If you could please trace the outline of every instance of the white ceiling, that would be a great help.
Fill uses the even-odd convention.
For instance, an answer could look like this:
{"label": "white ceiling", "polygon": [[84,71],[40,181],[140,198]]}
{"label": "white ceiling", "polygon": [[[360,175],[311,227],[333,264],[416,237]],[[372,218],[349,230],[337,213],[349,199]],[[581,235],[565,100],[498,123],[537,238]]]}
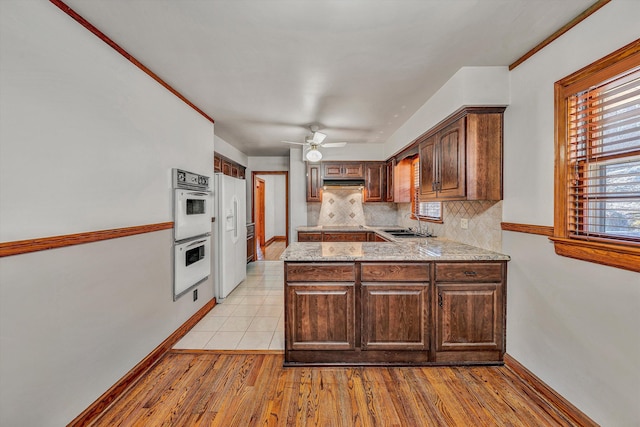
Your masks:
{"label": "white ceiling", "polygon": [[67,4],[214,119],[216,134],[248,155],[284,155],[290,147],[280,140],[303,141],[311,124],[317,124],[328,136],[325,142],[382,143],[461,67],[510,64],[590,6],[594,0],[95,0],[66,0]]}

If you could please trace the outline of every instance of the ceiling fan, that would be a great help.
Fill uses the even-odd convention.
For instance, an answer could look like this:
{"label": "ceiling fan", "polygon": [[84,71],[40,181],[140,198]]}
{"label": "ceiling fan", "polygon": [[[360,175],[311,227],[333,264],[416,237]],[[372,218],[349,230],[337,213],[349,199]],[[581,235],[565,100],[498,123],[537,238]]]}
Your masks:
{"label": "ceiling fan", "polygon": [[281,141],[285,143],[305,146],[309,148],[305,156],[306,159],[312,162],[320,161],[322,157],[322,153],[317,149],[321,147],[326,148],[333,148],[344,147],[348,142],[323,143],[327,135],[318,131],[318,126],[311,126],[310,129],[313,135],[306,137],[305,142]]}

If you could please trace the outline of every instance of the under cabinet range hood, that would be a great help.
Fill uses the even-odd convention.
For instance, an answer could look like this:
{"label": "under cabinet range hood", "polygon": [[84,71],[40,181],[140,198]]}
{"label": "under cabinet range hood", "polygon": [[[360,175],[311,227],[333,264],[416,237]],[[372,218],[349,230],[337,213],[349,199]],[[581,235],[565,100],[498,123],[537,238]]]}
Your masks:
{"label": "under cabinet range hood", "polygon": [[363,179],[323,179],[323,189],[336,188],[336,189],[343,188],[360,188],[360,189],[364,188],[365,183]]}

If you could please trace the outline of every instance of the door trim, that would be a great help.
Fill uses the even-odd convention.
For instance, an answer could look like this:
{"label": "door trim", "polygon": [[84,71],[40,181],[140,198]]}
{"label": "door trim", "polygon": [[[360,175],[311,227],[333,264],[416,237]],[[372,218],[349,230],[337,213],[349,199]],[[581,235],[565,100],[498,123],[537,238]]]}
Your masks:
{"label": "door trim", "polygon": [[290,241],[289,232],[289,189],[289,171],[252,171],[252,207],[251,214],[252,222],[255,222],[255,189],[256,179],[257,175],[285,175],[285,199],[286,225],[285,223],[286,231],[286,246],[288,246]]}

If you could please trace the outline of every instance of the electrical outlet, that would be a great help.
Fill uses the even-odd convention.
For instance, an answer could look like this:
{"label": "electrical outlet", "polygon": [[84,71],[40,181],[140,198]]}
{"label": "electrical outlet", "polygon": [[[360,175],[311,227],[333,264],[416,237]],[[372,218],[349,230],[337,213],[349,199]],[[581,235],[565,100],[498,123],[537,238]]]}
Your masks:
{"label": "electrical outlet", "polygon": [[468,219],[464,218],[463,217],[460,221],[460,227],[463,229],[468,229]]}
{"label": "electrical outlet", "polygon": [[198,289],[194,289],[193,294],[193,301],[196,301],[198,298]]}

